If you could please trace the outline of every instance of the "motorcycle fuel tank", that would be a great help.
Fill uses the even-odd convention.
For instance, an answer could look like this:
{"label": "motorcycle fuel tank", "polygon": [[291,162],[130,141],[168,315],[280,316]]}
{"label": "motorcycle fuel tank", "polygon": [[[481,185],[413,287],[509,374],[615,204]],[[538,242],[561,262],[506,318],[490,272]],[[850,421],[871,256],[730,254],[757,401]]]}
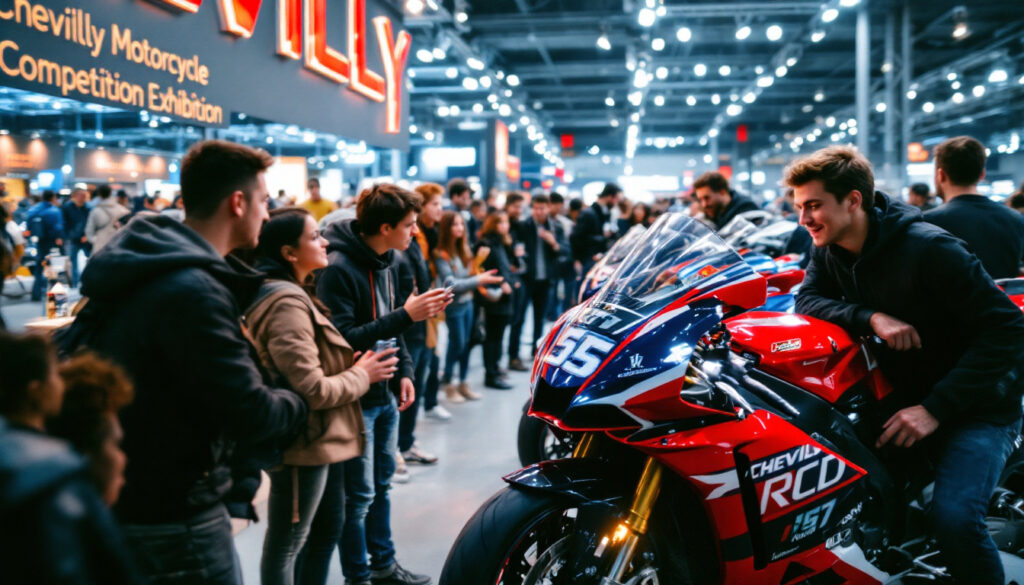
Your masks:
{"label": "motorcycle fuel tank", "polygon": [[861,343],[854,341],[846,331],[836,325],[802,315],[765,312],[749,312],[725,321],[735,351],[757,357],[759,369],[805,389],[834,404],[852,385],[865,380],[876,398],[882,398],[889,390],[874,362]]}

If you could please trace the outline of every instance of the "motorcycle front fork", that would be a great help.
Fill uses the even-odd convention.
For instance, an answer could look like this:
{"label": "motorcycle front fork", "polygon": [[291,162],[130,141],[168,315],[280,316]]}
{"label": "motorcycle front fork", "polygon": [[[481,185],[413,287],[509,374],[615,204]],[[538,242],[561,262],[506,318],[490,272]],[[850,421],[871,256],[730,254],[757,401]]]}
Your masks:
{"label": "motorcycle front fork", "polygon": [[[621,545],[607,577],[602,580],[603,584],[611,585],[619,583],[627,570],[638,545],[640,537],[646,533],[651,513],[660,492],[663,466],[652,457],[648,457],[646,461],[625,520],[618,524],[612,535],[604,537],[602,546],[609,544],[615,546]],[[585,433],[573,452],[573,458],[584,458],[594,454],[597,435],[594,433]]]}

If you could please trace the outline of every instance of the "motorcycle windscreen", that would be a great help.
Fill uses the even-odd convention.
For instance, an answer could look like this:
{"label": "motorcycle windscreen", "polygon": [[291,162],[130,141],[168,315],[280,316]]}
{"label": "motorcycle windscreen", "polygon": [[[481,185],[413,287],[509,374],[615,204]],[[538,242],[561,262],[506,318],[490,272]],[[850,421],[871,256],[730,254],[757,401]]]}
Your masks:
{"label": "motorcycle windscreen", "polygon": [[584,302],[609,280],[610,276],[639,242],[646,231],[646,227],[642,225],[635,225],[627,231],[587,273],[580,290],[579,302]]}
{"label": "motorcycle windscreen", "polygon": [[[647,231],[612,274],[607,284],[590,300],[566,314],[564,323],[549,337],[539,356],[539,377],[533,408],[564,420],[568,426],[621,427],[642,425],[647,415],[636,416],[632,406],[641,403],[652,407],[662,398],[678,405],[681,382],[695,344],[722,320],[726,307],[748,309],[765,303],[766,283],[737,253],[703,223],[681,214],[667,214],[659,218]],[[583,410],[588,412],[587,420],[580,420]]]}
{"label": "motorcycle windscreen", "polygon": [[723,239],[727,244],[736,249],[740,249],[746,246],[747,239],[761,230],[760,228],[745,218],[738,216],[730,221],[718,231],[719,237]]}

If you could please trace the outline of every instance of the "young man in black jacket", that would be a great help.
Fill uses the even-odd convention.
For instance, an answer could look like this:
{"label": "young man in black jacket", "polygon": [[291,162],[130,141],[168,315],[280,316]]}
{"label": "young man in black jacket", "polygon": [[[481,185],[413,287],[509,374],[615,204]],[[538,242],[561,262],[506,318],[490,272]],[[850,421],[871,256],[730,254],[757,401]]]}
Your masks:
{"label": "young man in black jacket", "polygon": [[609,248],[614,234],[611,219],[611,210],[617,203],[624,190],[615,183],[607,183],[595,202],[590,208],[582,210],[576,220],[576,224],[570,236],[571,247],[574,258],[581,266],[581,276],[585,278],[590,269]]}
{"label": "young man in black jacket", "polygon": [[1020,275],[1021,262],[1024,257],[1024,216],[977,193],[977,185],[985,176],[986,150],[980,142],[968,136],[960,136],[943,141],[934,149],[936,190],[947,203],[924,213],[925,220],[942,228],[964,241],[977,256],[992,279],[1014,278]]}
{"label": "young man in black jacket", "polygon": [[721,173],[710,171],[703,174],[694,181],[694,195],[698,201],[707,219],[712,222],[716,230],[720,230],[739,214],[749,211],[757,210],[758,206],[755,202],[731,189],[728,180]]}
{"label": "young man in black jacket", "polygon": [[82,275],[82,294],[90,299],[66,337],[122,365],[135,383],[135,400],[121,414],[127,464],[124,488],[115,510],[141,568],[152,583],[240,584],[241,576],[226,507],[229,490],[249,503],[255,494],[232,491],[233,452],[266,444],[275,448],[289,444],[305,426],[309,409],[297,393],[268,386],[241,325],[242,313],[257,292],[264,276],[227,256],[234,249],[255,246],[263,222],[268,218],[264,172],[274,161],[267,152],[223,141],[204,141],[191,147],[181,162],[181,189],[187,208],[185,224],[166,216],[139,217],[123,228],[92,258]]}
{"label": "young man in black jacket", "polygon": [[795,189],[795,206],[815,245],[805,280],[797,296],[796,311],[841,325],[855,335],[880,337],[891,350],[878,353],[880,366],[896,390],[885,408],[876,445],[908,448],[921,441],[937,470],[930,518],[950,573],[959,582],[983,585],[1004,583],[1002,566],[984,519],[989,499],[1021,427],[1021,367],[1024,356],[1024,316],[986,274],[980,262],[959,241],[942,230],[922,221],[920,211],[875,192],[870,163],[852,147],[830,147],[797,161],[785,170],[785,182]]}
{"label": "young man in black jacket", "polygon": [[535,355],[547,313],[551,286],[559,276],[560,262],[568,251],[568,244],[561,225],[556,221],[549,218],[549,197],[540,193],[532,198],[531,217],[522,222],[520,229],[520,236],[526,251],[525,259],[526,267],[523,277],[525,293],[533,308],[533,325],[531,351]]}
{"label": "young man in black jacket", "polygon": [[[508,359],[508,369],[514,371],[530,371],[520,358],[521,335],[525,319],[525,314],[529,304],[529,297],[524,287],[520,285],[514,288],[512,296],[512,314],[509,326]],[[523,221],[522,216],[526,201],[521,193],[511,192],[506,197],[505,208],[510,226],[510,232],[513,242],[514,255],[519,262],[525,262],[525,257],[528,253],[522,235]]]}
{"label": "young man in black jacket", "polygon": [[419,196],[395,185],[381,184],[361,192],[356,207],[357,218],[331,224],[323,235],[328,241],[329,264],[317,278],[317,296],[329,309],[335,326],[357,352],[372,349],[377,341],[394,340],[400,347],[399,375],[388,382],[376,384],[360,399],[366,431],[366,445],[362,456],[331,467],[326,489],[345,489],[344,525],[339,542],[342,571],[347,582],[356,585],[426,584],[430,577],[410,573],[395,562],[395,548],[391,537],[389,491],[396,464],[399,413],[414,404],[415,394],[413,366],[401,335],[414,325],[444,310],[446,296],[443,289],[435,289],[409,296],[402,306],[398,304],[399,275],[395,252],[408,249],[417,231],[417,215],[421,206]]}

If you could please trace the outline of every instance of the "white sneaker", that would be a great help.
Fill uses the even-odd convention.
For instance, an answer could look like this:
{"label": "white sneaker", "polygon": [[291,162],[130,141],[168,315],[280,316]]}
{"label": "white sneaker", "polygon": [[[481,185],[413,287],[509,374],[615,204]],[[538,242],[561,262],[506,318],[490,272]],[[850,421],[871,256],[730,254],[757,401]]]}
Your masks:
{"label": "white sneaker", "polygon": [[408,483],[411,481],[411,477],[404,459],[400,453],[396,453],[396,469],[391,479],[392,482],[397,483]]}
{"label": "white sneaker", "polygon": [[450,412],[439,404],[431,409],[425,411],[425,417],[440,421],[449,421],[452,417]]}

